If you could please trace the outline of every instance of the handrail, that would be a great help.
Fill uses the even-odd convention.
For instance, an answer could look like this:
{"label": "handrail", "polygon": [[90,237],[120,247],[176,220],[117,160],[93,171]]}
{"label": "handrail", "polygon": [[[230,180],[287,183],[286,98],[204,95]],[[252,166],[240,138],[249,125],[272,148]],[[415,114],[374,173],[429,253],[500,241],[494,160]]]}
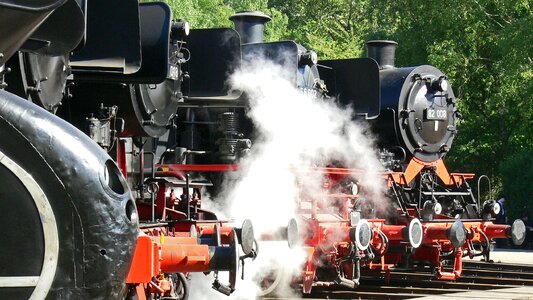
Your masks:
{"label": "handrail", "polygon": [[477,193],[478,199],[477,197],[478,205],[478,209],[482,210],[481,209],[481,203],[480,192],[480,188],[481,180],[484,178],[486,178],[488,182],[489,190],[489,200],[493,199],[492,198],[492,190],[490,178],[486,175],[482,175],[478,178],[478,182],[477,187],[478,188]]}

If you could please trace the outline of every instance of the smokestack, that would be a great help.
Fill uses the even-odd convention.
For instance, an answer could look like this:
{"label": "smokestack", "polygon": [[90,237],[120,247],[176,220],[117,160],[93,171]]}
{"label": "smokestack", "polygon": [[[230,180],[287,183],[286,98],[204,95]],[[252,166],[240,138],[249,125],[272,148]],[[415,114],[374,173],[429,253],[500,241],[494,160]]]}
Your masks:
{"label": "smokestack", "polygon": [[377,61],[380,69],[394,68],[395,64],[395,51],[398,43],[388,40],[373,40],[365,43],[367,50],[367,57],[371,58]]}
{"label": "smokestack", "polygon": [[263,43],[264,24],[271,20],[271,17],[259,11],[241,11],[229,17],[229,19],[234,22],[235,30],[241,35],[241,44],[258,43]]}

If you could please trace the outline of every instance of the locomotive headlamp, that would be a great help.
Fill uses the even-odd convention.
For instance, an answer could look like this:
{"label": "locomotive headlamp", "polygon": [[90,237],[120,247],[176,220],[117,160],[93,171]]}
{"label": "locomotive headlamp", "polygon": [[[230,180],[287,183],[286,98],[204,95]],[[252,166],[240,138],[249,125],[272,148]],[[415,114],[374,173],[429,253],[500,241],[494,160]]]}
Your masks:
{"label": "locomotive headlamp", "polygon": [[447,90],[449,85],[446,76],[440,76],[438,79],[434,80],[431,84],[431,89],[435,91],[445,91]]}
{"label": "locomotive headlamp", "polygon": [[488,214],[497,215],[500,213],[501,209],[501,207],[499,203],[493,200],[492,200],[484,203],[483,207],[483,211]]}
{"label": "locomotive headlamp", "polygon": [[305,65],[313,65],[318,63],[318,56],[316,52],[309,50],[306,52],[301,54],[299,58],[299,64],[300,66]]}
{"label": "locomotive headlamp", "polygon": [[357,224],[361,219],[360,212],[356,211],[351,211],[349,215],[350,219],[350,226],[354,227],[354,226],[358,225]]}
{"label": "locomotive headlamp", "polygon": [[181,37],[188,36],[190,31],[190,26],[188,22],[182,19],[178,19],[177,21],[172,22],[171,29],[171,38],[176,39]]}
{"label": "locomotive headlamp", "polygon": [[440,214],[442,211],[442,205],[439,203],[435,203],[433,207],[433,210],[435,214]]}
{"label": "locomotive headlamp", "polygon": [[423,206],[424,215],[432,215],[430,214],[436,215],[440,214],[442,211],[442,206],[439,202],[428,200],[430,201],[426,201]]}
{"label": "locomotive headlamp", "polygon": [[495,215],[499,214],[501,210],[501,207],[499,203],[494,203],[493,207],[492,208],[492,214]]}

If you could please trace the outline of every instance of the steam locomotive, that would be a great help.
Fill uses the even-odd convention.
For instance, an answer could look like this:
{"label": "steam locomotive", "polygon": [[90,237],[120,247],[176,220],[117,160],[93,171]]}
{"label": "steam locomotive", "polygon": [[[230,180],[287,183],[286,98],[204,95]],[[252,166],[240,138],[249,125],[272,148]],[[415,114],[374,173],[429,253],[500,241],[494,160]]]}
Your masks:
{"label": "steam locomotive", "polygon": [[[291,83],[304,93],[354,107],[355,118],[367,120],[379,138],[384,181],[388,185],[391,202],[397,205],[392,214],[378,215],[363,200],[364,193],[357,190],[357,172],[340,166],[325,166],[319,169],[338,208],[334,211],[316,205],[316,199],[301,199],[312,208],[308,214],[301,205],[298,218],[270,238],[287,240],[291,246],[300,240],[309,255],[302,273],[303,291],[309,293],[313,285],[338,284],[353,288],[364,270],[387,270],[399,264],[434,266],[438,278],[451,279],[459,277],[462,256],[489,255],[491,239],[509,236],[519,244],[524,237],[525,226],[517,220],[512,226],[492,224],[491,218],[499,206],[493,201],[478,203],[466,181],[474,175],[448,173],[442,160],[452,143],[457,115],[453,93],[445,75],[434,67],[394,68],[391,42],[378,41],[368,45],[371,58],[318,61],[317,54],[292,41],[265,43],[262,38],[264,24],[271,18],[259,12],[240,12],[231,17],[237,30],[226,28],[190,30],[186,21],[173,19],[166,3],[140,3],[135,0],[114,1],[121,11],[112,9],[108,0],[50,0],[38,3],[0,0],[0,135],[7,137],[0,147],[1,176],[11,188],[2,191],[0,224],[5,228],[0,249],[0,298],[91,298],[153,298],[186,299],[189,292],[187,274],[191,272],[230,272],[229,283],[214,279],[213,288],[227,295],[234,291],[240,264],[257,255],[257,243],[250,220],[237,225],[202,207],[202,197],[207,189],[214,196],[222,185],[224,175],[239,169],[239,161],[251,151],[254,141],[254,125],[246,116],[248,96],[227,86],[228,77],[257,52],[287,69]],[[453,259],[456,267],[449,273],[443,268],[443,259]],[[341,232],[336,240],[327,239],[328,232]],[[330,187],[344,187],[340,193]]]}
{"label": "steam locomotive", "polygon": [[[424,237],[422,245],[410,254],[408,265],[421,266],[428,265],[432,267],[438,279],[453,280],[461,275],[463,257],[483,256],[488,262],[494,238],[511,238],[514,244],[519,245],[525,240],[525,224],[520,220],[515,220],[511,226],[492,223],[500,208],[496,200],[489,200],[483,203],[474,194],[467,180],[472,179],[475,174],[463,173],[450,173],[442,160],[451,147],[453,139],[457,132],[456,124],[460,115],[457,110],[455,97],[446,75],[434,67],[425,65],[416,67],[395,68],[394,64],[395,42],[387,41],[372,41],[367,43],[368,55],[376,60],[380,67],[381,102],[379,118],[370,121],[374,131],[379,135],[380,159],[388,170],[385,174],[389,188],[390,199],[396,204],[398,213],[396,223],[402,219],[419,218],[422,222]],[[451,270],[446,270],[445,265],[454,266]],[[390,261],[397,261],[392,254]]]}

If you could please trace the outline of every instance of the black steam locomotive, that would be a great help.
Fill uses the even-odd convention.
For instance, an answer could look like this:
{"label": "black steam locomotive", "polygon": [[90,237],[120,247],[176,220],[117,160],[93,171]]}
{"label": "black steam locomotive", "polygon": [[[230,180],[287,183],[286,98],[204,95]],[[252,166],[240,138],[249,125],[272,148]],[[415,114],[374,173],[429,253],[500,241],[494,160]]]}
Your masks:
{"label": "black steam locomotive", "polygon": [[[86,135],[63,120],[12,93],[17,84],[11,85],[10,79],[21,81],[25,86],[22,94],[51,110],[57,100],[57,92],[61,93],[66,65],[63,58],[82,41],[84,24],[84,1],[4,1],[0,2],[0,64],[3,88],[8,89],[0,91],[0,133],[4,138],[1,147],[1,175],[7,186],[2,192],[0,224],[5,228],[0,248],[0,297],[4,299],[110,298],[122,296],[126,290],[125,278],[128,273],[138,233],[138,220],[134,200],[124,179],[113,160]],[[40,64],[47,54],[56,57],[48,64]],[[10,68],[10,63],[19,59],[21,69]],[[19,57],[16,51],[20,49],[27,51]]]}
{"label": "black steam locomotive", "polygon": [[[414,252],[402,252],[384,258],[396,265],[408,255],[416,262],[433,264],[441,278],[458,277],[457,271],[451,276],[442,268],[442,259],[467,255],[489,255],[491,238],[509,236],[519,244],[524,236],[524,223],[516,222],[511,226],[492,224],[491,217],[499,209],[495,202],[478,203],[466,181],[472,175],[449,173],[441,160],[451,146],[456,130],[456,101],[446,76],[435,67],[394,68],[394,47],[390,42],[379,41],[367,44],[371,58],[318,61],[316,54],[293,41],[263,42],[263,25],[271,18],[259,12],[241,12],[231,17],[237,30],[224,28],[190,30],[184,20],[173,21],[169,7],[163,3],[139,3],[135,0],[122,0],[112,4],[103,0],[48,0],[35,3],[20,0],[0,1],[0,133],[5,139],[0,147],[1,177],[11,189],[2,190],[0,222],[4,229],[0,253],[0,298],[21,299],[159,297],[188,298],[188,281],[184,275],[190,272],[230,272],[230,283],[221,283],[216,276],[212,287],[225,294],[233,292],[239,267],[245,259],[257,255],[253,229],[248,220],[240,228],[202,207],[203,189],[216,193],[224,173],[235,170],[240,159],[249,153],[254,141],[254,126],[246,116],[248,100],[246,95],[227,86],[227,78],[256,52],[286,68],[292,84],[303,92],[327,99],[335,97],[341,105],[352,105],[356,118],[367,119],[379,137],[380,154],[392,201],[397,207],[396,213],[386,217],[391,224],[405,225],[415,219],[423,219],[422,246]],[[379,232],[366,230],[367,247]],[[430,251],[434,242],[440,243],[439,252]],[[359,212],[362,219],[376,216]],[[297,235],[291,231],[284,237]]]}
{"label": "black steam locomotive", "polygon": [[[111,4],[107,1],[60,0],[31,3],[24,1],[0,1],[0,31],[1,109],[1,133],[6,139],[1,147],[2,177],[13,189],[3,190],[1,223],[7,232],[2,239],[0,267],[0,299],[41,299],[48,298],[105,299],[167,297],[186,299],[189,293],[188,281],[183,274],[191,272],[230,272],[230,281],[227,285],[216,278],[212,287],[225,294],[233,292],[239,267],[246,257],[255,257],[253,228],[248,220],[239,228],[202,208],[196,192],[203,184],[188,181],[182,173],[170,175],[155,171],[156,154],[146,149],[156,144],[155,139],[174,127],[178,104],[183,102],[181,84],[186,75],[181,68],[187,60],[184,38],[189,32],[187,21],[172,21],[170,8],[164,3],[139,3],[135,0],[124,0]],[[183,189],[187,200],[166,205],[158,202],[175,199],[166,195],[165,185]],[[144,159],[145,152],[153,156],[149,162]],[[244,246],[241,257],[237,245]],[[111,5],[120,6],[120,10],[113,9]]]}

